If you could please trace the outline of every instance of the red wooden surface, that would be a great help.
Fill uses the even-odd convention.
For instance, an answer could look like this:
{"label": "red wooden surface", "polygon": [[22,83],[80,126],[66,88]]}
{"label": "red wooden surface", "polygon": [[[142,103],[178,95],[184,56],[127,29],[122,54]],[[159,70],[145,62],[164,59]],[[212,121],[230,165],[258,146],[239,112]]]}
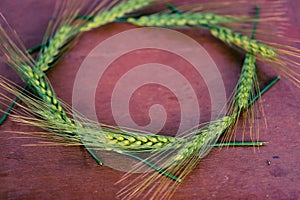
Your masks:
{"label": "red wooden surface", "polygon": [[[298,137],[300,122],[300,94],[298,89],[284,78],[273,88],[263,96],[263,103],[268,122],[268,128],[261,127],[260,134],[260,139],[269,143],[254,153],[253,148],[242,148],[214,149],[196,168],[184,182],[176,192],[173,199],[300,199],[300,160],[299,147],[300,141]],[[79,147],[27,147],[22,145],[39,142],[37,139],[27,138],[15,138],[21,136],[13,131],[35,131],[40,129],[20,125],[8,119],[0,128],[0,199],[115,199],[115,194],[121,189],[121,185],[114,185],[121,177],[123,173],[107,167],[99,167],[84,149]],[[73,81],[80,64],[89,51],[97,44],[110,36],[125,30],[134,28],[134,26],[124,23],[114,23],[84,34],[79,43],[55,68],[48,73],[51,82],[58,96],[66,102],[71,103]],[[22,0],[0,0],[0,10],[11,25],[18,33],[28,48],[40,43],[49,19],[52,15],[54,1]],[[204,46],[218,65],[224,79],[227,93],[230,94],[237,78],[243,55],[232,50],[210,36],[200,34],[194,31],[182,31]],[[288,14],[294,27],[288,31],[295,36],[299,36],[299,14],[300,2],[290,0]],[[113,120],[109,109],[104,109],[110,105],[110,97],[107,91],[106,98],[102,99],[97,107],[103,111],[100,120],[105,123],[113,124]],[[1,74],[18,83],[23,84],[14,72],[1,61]],[[170,123],[164,131],[165,135],[176,130],[177,114],[171,116],[175,123]],[[138,112],[131,114],[142,123],[147,123],[147,114]],[[113,79],[120,75],[111,72],[105,79],[106,87],[110,87]],[[264,73],[265,70],[259,70],[265,81],[271,79],[274,74]],[[145,103],[152,94],[150,90],[145,92]],[[187,72],[191,78],[191,82],[197,82],[198,78]],[[178,113],[180,108],[174,107],[172,112]],[[166,100],[162,99],[161,105],[167,104]],[[271,161],[270,165],[266,164],[267,159]],[[143,59],[135,55],[134,59]],[[271,157],[280,156],[276,159]],[[104,92],[112,89],[108,88]]]}

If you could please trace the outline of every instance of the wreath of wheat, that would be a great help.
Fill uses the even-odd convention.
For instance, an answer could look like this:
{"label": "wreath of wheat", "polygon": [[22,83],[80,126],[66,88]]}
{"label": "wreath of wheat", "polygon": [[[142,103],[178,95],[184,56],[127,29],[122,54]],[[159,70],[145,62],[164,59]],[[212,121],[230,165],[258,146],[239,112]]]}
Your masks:
{"label": "wreath of wheat", "polygon": [[[1,92],[1,104],[9,106],[1,122],[8,116],[20,123],[39,127],[46,131],[28,134],[43,137],[51,140],[50,145],[69,145],[84,146],[99,165],[103,164],[94,151],[104,150],[131,157],[139,161],[119,182],[129,179],[133,173],[145,168],[144,173],[127,184],[117,195],[127,200],[140,197],[156,199],[170,199],[177,187],[202,158],[206,156],[213,147],[226,145],[259,146],[264,145],[258,139],[254,116],[256,107],[251,105],[265,92],[279,80],[278,76],[268,85],[260,91],[256,70],[257,66],[257,60],[267,63],[290,81],[299,86],[298,60],[300,53],[298,49],[292,45],[298,41],[285,37],[283,31],[287,23],[282,11],[284,1],[274,1],[271,6],[260,13],[259,4],[242,1],[233,3],[224,1],[220,2],[201,3],[194,5],[174,7],[170,4],[163,3],[152,0],[129,0],[96,2],[91,5],[83,1],[64,0],[57,3],[54,15],[50,22],[43,41],[40,46],[27,50],[1,14],[0,38],[1,42],[0,49],[6,61],[27,84],[25,88],[21,87],[1,76],[0,81],[0,87],[7,92],[15,95],[18,99],[13,99]],[[228,108],[225,115],[216,120],[194,127],[181,137],[175,137],[153,134],[128,128],[111,126],[89,120],[58,99],[46,76],[46,72],[54,66],[76,43],[83,33],[112,22],[126,22],[139,26],[154,26],[158,27],[204,29],[217,39],[245,53],[245,58],[239,79],[228,103]],[[250,142],[230,142],[234,137],[239,118],[243,115],[250,125]],[[243,13],[229,14],[233,7],[252,9],[253,13],[247,14]],[[279,23],[276,29],[276,37],[267,38],[273,22]],[[148,14],[144,8],[159,4],[162,9]],[[39,51],[35,60],[30,54]],[[138,155],[147,154],[146,159]],[[222,135],[222,143],[217,143]],[[19,108],[12,108],[16,103]],[[261,24],[262,28],[258,28],[257,24]]]}

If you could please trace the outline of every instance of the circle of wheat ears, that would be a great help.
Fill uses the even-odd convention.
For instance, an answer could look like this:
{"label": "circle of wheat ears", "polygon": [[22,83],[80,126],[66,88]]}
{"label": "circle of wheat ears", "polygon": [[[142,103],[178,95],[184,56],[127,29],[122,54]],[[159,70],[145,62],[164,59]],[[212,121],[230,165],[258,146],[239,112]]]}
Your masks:
{"label": "circle of wheat ears", "polygon": [[[166,1],[146,0],[124,0],[95,2],[65,0],[57,2],[55,12],[50,21],[42,43],[37,47],[27,50],[1,13],[0,40],[0,51],[8,65],[12,67],[25,82],[27,87],[22,88],[4,77],[0,76],[0,88],[6,92],[1,94],[1,104],[10,107],[2,111],[4,115],[1,120],[1,124],[8,116],[13,120],[20,123],[39,127],[45,131],[30,133],[18,132],[41,137],[50,140],[40,145],[67,145],[84,146],[99,165],[104,164],[94,152],[107,151],[130,157],[138,161],[132,168],[119,182],[128,181],[127,185],[116,195],[123,199],[145,198],[150,199],[170,199],[177,188],[184,179],[195,167],[199,161],[207,155],[214,146],[229,146],[233,145],[248,146],[260,146],[265,143],[258,140],[259,127],[255,122],[255,116],[257,112],[263,112],[260,102],[260,97],[279,80],[279,76],[274,79],[264,88],[260,89],[257,73],[258,61],[265,67],[273,68],[282,76],[299,87],[299,63],[300,51],[294,46],[300,41],[286,36],[286,29],[289,25],[285,12],[285,0],[273,0],[267,7],[260,2],[236,1],[215,1],[186,5],[175,6]],[[153,134],[138,130],[113,126],[92,121],[74,111],[57,97],[46,76],[46,72],[55,66],[60,60],[76,43],[83,33],[113,22],[126,22],[137,26],[174,28],[181,29],[205,30],[214,37],[230,47],[245,53],[245,58],[238,81],[229,99],[226,112],[216,120],[193,127],[179,137],[175,137]],[[251,141],[234,141],[240,116],[246,121]],[[137,176],[131,175],[144,168],[144,173]],[[7,93],[15,94],[16,100],[9,97]],[[30,55],[38,51],[36,58]],[[149,7],[152,12],[146,12]]]}

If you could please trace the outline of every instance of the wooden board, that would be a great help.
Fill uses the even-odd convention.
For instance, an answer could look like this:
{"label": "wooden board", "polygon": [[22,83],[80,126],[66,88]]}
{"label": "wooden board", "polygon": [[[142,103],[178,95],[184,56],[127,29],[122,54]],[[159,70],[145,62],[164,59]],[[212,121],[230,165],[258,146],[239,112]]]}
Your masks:
{"label": "wooden board", "polygon": [[[300,94],[298,89],[284,78],[277,85],[264,95],[262,99],[269,127],[260,127],[260,140],[269,142],[266,145],[254,151],[253,148],[232,148],[214,149],[196,168],[184,182],[176,192],[173,199],[299,199],[300,195],[300,140],[298,136],[300,128]],[[113,199],[122,186],[114,184],[120,179],[124,173],[105,166],[100,168],[83,148],[79,147],[29,147],[23,145],[37,143],[39,139],[25,138],[15,131],[38,131],[39,129],[18,124],[8,119],[0,128],[0,199]],[[98,44],[111,36],[126,30],[134,29],[135,26],[125,23],[112,23],[83,35],[76,47],[52,70],[47,74],[58,96],[68,103],[72,103],[72,90],[76,75],[81,63],[88,53]],[[22,0],[0,0],[0,10],[5,16],[10,25],[17,31],[27,47],[32,47],[40,43],[54,8],[54,1]],[[198,76],[181,65],[183,61],[176,60],[170,55],[145,53],[142,51],[137,51],[115,63],[112,69],[108,71],[99,84],[97,89],[96,108],[100,122],[115,124],[110,108],[111,94],[114,86],[124,71],[132,69],[132,65],[144,63],[155,60],[162,60],[171,66],[175,66],[184,73],[191,83],[199,86],[203,83]],[[192,30],[182,30],[183,33],[189,36],[205,47],[218,66],[224,80],[227,96],[232,90],[238,77],[243,55],[231,49],[209,35]],[[163,134],[171,134],[177,130],[180,117],[180,108],[176,103],[176,99],[167,89],[157,94],[157,87],[150,86],[143,89],[131,106],[133,119],[142,126],[149,123],[148,108],[155,103],[165,105],[169,114],[166,125],[163,130]],[[288,30],[290,34],[299,38],[300,2],[288,0],[288,15],[294,27]],[[0,66],[1,75],[20,84],[24,85],[14,72],[1,61]],[[204,113],[201,121],[207,120],[207,110],[206,105],[210,103],[207,92],[198,91],[201,111]],[[264,66],[258,70],[264,84],[276,74],[268,71],[268,66]]]}

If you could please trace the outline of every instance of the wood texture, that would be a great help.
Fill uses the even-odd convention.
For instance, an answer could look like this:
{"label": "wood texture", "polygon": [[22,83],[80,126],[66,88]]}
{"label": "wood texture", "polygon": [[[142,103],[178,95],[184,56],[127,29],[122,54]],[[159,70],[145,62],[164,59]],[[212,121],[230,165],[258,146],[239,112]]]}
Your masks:
{"label": "wood texture", "polygon": [[[261,127],[260,134],[260,140],[269,143],[254,152],[253,148],[232,148],[214,149],[195,169],[176,192],[173,199],[279,199],[300,199],[300,145],[300,140],[298,136],[300,128],[300,94],[298,89],[284,78],[278,84],[263,96],[263,103],[269,127]],[[35,131],[39,129],[18,124],[8,119],[0,128],[0,199],[116,199],[115,194],[121,189],[121,185],[114,185],[124,173],[104,166],[100,168],[83,148],[77,147],[28,147],[23,145],[38,143],[39,139],[23,138],[14,131]],[[72,89],[75,77],[81,63],[87,54],[100,42],[121,31],[136,28],[127,23],[112,23],[83,35],[76,47],[52,70],[48,74],[52,84],[59,97],[68,103],[72,103]],[[54,1],[22,0],[0,0],[0,10],[10,24],[18,33],[27,47],[32,47],[40,43],[54,8]],[[132,68],[131,64],[145,63],[149,60],[167,60],[168,64],[173,65],[184,71],[190,82],[194,84],[204,84],[192,71],[185,71],[171,55],[151,54],[147,57],[139,57],[140,52],[136,52],[113,65],[113,69],[106,74],[99,84],[97,91],[97,109],[100,121],[109,124],[115,123],[111,113],[110,104],[110,94],[116,82],[123,72]],[[234,51],[209,35],[190,30],[184,30],[183,32],[197,41],[208,51],[220,69],[222,74],[228,96],[232,90],[236,82],[242,61],[243,55]],[[148,106],[158,102],[168,108],[170,101],[175,101],[170,91],[164,91],[160,94],[155,93],[155,89],[146,86],[132,106],[132,116],[139,124],[144,125],[150,121],[147,112]],[[300,5],[299,1],[290,0],[287,13],[293,25],[289,32],[293,36],[300,38],[299,31],[300,15],[298,11]],[[176,103],[166,110],[171,113],[162,132],[166,135],[176,131],[180,117],[180,108]],[[1,75],[24,85],[14,72],[1,61],[0,66]],[[269,73],[268,66],[264,66],[258,71],[264,83],[272,78],[275,73]],[[208,105],[207,94],[199,92],[200,105]],[[201,121],[205,121],[208,116],[204,114]],[[203,106],[201,111],[208,112]]]}

